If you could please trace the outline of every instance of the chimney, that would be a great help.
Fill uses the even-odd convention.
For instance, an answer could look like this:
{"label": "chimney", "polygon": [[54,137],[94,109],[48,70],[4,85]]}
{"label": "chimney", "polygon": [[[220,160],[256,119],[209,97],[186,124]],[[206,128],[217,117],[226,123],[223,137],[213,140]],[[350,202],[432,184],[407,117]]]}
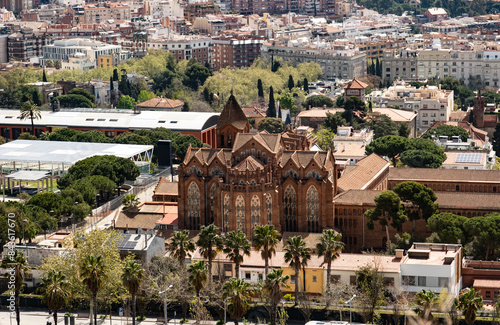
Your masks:
{"label": "chimney", "polygon": [[402,249],[396,249],[395,252],[395,257],[399,259],[403,258],[404,254],[404,250]]}

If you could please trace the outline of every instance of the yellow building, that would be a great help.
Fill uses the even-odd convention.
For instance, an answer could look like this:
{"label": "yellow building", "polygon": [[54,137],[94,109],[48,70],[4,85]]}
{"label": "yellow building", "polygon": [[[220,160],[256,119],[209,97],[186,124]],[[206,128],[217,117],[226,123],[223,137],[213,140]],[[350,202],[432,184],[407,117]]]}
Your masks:
{"label": "yellow building", "polygon": [[[322,262],[323,258],[319,258],[315,255],[312,255],[311,260],[308,261],[308,264],[305,269],[305,292],[309,294],[316,294],[318,295],[323,293],[325,280],[325,272],[326,266],[319,266]],[[283,265],[283,274],[290,276],[290,280],[288,282],[289,288],[284,288],[284,291],[293,293],[295,290],[296,281],[295,278],[295,272],[293,268],[286,264]],[[299,289],[300,292],[304,292],[304,270],[301,268],[298,281],[300,286]]]}
{"label": "yellow building", "polygon": [[111,54],[101,54],[97,56],[97,66],[102,68],[105,67],[110,67],[118,65],[120,61],[119,53],[115,53]]}

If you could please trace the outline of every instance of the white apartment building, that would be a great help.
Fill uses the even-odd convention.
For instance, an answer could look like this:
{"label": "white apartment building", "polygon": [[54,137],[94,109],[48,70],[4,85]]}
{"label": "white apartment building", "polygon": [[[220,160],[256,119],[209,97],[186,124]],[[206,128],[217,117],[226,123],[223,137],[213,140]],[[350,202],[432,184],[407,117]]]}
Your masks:
{"label": "white apartment building", "polygon": [[448,121],[454,106],[454,95],[453,91],[446,90],[442,90],[440,86],[429,86],[418,88],[410,86],[403,81],[397,81],[390,87],[387,90],[382,96],[378,98],[379,102],[376,104],[382,107],[394,106],[395,105],[399,106],[401,110],[411,111],[417,114],[416,128],[417,132],[423,132],[429,128],[435,121]]}
{"label": "white apartment building", "polygon": [[151,16],[151,18],[155,20],[160,19],[167,17],[184,18],[184,8],[178,1],[170,0],[145,0],[144,5],[145,15]]}
{"label": "white apartment building", "polygon": [[147,45],[147,49],[162,49],[170,51],[174,56],[177,61],[188,60],[192,58],[197,58],[203,65],[207,62],[211,62],[211,50],[212,42],[211,38],[192,36],[172,36],[171,37],[161,38],[149,38]]}

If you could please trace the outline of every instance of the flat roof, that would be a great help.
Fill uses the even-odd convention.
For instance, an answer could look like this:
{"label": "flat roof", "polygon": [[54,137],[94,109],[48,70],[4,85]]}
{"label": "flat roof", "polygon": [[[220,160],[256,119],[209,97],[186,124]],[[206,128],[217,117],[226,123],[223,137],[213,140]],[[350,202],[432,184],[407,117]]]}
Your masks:
{"label": "flat roof", "polygon": [[0,145],[0,161],[17,161],[36,162],[57,163],[72,164],[89,157],[99,155],[113,155],[124,158],[131,158],[154,148],[153,145],[114,144],[106,143],[71,142],[55,141],[28,140],[16,140]]}
{"label": "flat roof", "polygon": [[13,180],[28,181],[38,181],[47,177],[49,173],[44,171],[35,171],[24,170],[16,172],[15,172],[6,176],[6,178],[12,178]]}
{"label": "flat roof", "polygon": [[[159,127],[164,127],[173,131],[202,131],[210,128],[216,125],[219,117],[220,113],[198,112],[147,111],[136,114],[131,110],[107,109],[80,109],[64,110],[55,112],[49,111],[41,111],[41,118],[34,121],[36,127],[78,127],[92,129],[124,129],[128,130],[151,129]],[[31,128],[31,119],[20,120],[19,116],[19,110],[5,109],[0,109],[0,125],[24,125]]]}

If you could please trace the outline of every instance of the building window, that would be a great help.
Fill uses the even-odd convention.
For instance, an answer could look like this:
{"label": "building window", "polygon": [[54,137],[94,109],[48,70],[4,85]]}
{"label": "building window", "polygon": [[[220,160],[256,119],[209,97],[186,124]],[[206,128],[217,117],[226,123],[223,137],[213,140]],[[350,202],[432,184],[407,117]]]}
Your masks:
{"label": "building window", "polygon": [[251,203],[251,215],[252,227],[254,228],[260,224],[260,200],[258,196],[256,195],[255,194],[252,198]]}
{"label": "building window", "polygon": [[272,224],[272,198],[270,194],[266,194],[266,208],[267,222],[268,224]]}
{"label": "building window", "polygon": [[208,224],[210,224],[214,223],[215,207],[215,198],[216,184],[214,183],[211,187],[209,193],[209,213]]}
{"label": "building window", "polygon": [[447,288],[448,286],[449,280],[448,278],[440,277],[439,276],[438,285],[440,287],[442,287]]}
{"label": "building window", "polygon": [[188,227],[195,230],[199,229],[200,225],[200,192],[198,187],[193,181],[188,188],[188,199],[187,197],[188,205],[188,218],[189,222]]}
{"label": "building window", "polygon": [[290,276],[290,282],[291,284],[295,284],[295,275],[291,275],[293,276]]}
{"label": "building window", "polygon": [[425,287],[426,285],[426,277],[424,276],[419,276],[418,279],[418,286]]}
{"label": "building window", "polygon": [[356,277],[355,275],[351,275],[350,278],[350,285],[355,285],[357,284]]}
{"label": "building window", "polygon": [[416,280],[415,276],[402,276],[402,284],[404,285],[411,286],[415,286],[416,282]]}
{"label": "building window", "polygon": [[232,271],[232,264],[224,264],[224,271],[228,272]]}
{"label": "building window", "polygon": [[224,213],[223,228],[225,231],[225,232],[229,231],[229,221],[230,203],[230,198],[229,194],[226,194],[224,198]]}
{"label": "building window", "polygon": [[246,280],[250,280],[251,278],[251,273],[249,272],[245,272],[245,278]]}
{"label": "building window", "polygon": [[236,222],[237,230],[240,230],[244,231],[245,227],[245,204],[243,196],[239,195],[236,200]]}
{"label": "building window", "polygon": [[285,225],[285,231],[289,231],[296,232],[298,231],[297,222],[297,212],[296,201],[297,203],[296,193],[293,187],[290,184],[285,191],[284,205]]}
{"label": "building window", "polygon": [[317,276],[312,276],[312,282],[315,283],[317,282]]}
{"label": "building window", "polygon": [[384,277],[383,279],[383,283],[387,286],[394,286],[394,278],[392,277]]}
{"label": "building window", "polygon": [[334,284],[339,283],[340,279],[340,275],[331,275],[330,278],[330,282]]}
{"label": "building window", "polygon": [[319,215],[319,204],[318,193],[315,186],[310,186],[307,192],[306,199],[307,222],[308,226],[308,232],[319,232],[319,221],[318,223]]}
{"label": "building window", "polygon": [[485,296],[487,298],[491,298],[491,291],[486,291]]}

